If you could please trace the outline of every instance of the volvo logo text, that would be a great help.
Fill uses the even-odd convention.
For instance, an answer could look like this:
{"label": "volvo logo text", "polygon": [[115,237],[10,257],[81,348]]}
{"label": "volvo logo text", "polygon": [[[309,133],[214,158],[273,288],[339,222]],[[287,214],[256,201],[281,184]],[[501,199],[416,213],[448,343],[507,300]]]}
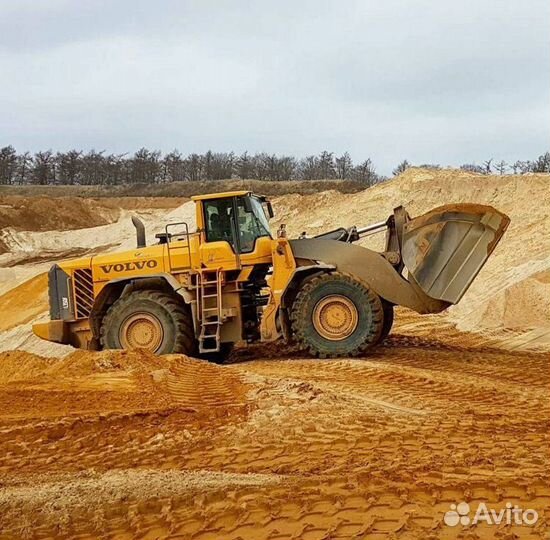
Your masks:
{"label": "volvo logo text", "polygon": [[104,265],[100,266],[104,273],[109,273],[113,272],[117,273],[122,272],[126,272],[136,270],[141,270],[145,268],[153,268],[157,267],[158,263],[156,260],[150,260],[146,261],[140,261],[123,263],[119,263],[112,265]]}

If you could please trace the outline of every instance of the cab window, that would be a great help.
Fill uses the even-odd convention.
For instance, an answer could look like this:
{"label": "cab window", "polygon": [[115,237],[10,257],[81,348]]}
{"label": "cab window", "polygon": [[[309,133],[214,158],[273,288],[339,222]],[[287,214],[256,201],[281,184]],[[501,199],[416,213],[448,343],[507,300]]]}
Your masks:
{"label": "cab window", "polygon": [[248,210],[244,196],[237,198],[237,209],[240,249],[241,253],[249,253],[254,250],[256,239],[265,236],[270,237],[269,224],[264,212],[262,205],[259,200],[254,197],[248,197]]}
{"label": "cab window", "polygon": [[221,241],[227,241],[232,245],[234,237],[232,231],[231,218],[233,210],[233,198],[225,198],[223,199],[214,199],[204,201],[204,206],[206,225],[206,238],[208,242]]}
{"label": "cab window", "polygon": [[[264,236],[271,237],[267,218],[260,200],[254,197],[239,197],[235,198],[212,199],[204,201],[204,207],[206,226],[206,238],[208,242],[221,241],[226,241],[230,243],[235,251],[242,253],[249,253],[254,250],[256,239]],[[232,229],[234,225],[237,229],[234,234]],[[237,246],[233,245],[236,239]],[[231,219],[236,215],[236,220]]]}

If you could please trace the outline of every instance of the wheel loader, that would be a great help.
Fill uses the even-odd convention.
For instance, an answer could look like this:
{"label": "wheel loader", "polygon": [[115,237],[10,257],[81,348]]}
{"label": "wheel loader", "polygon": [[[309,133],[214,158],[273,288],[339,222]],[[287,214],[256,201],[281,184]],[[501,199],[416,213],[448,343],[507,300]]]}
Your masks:
{"label": "wheel loader", "polygon": [[[272,237],[268,218],[274,217],[271,203],[264,197],[245,190],[192,197],[196,207],[196,229],[191,231],[187,223],[169,223],[156,238],[156,244],[146,245],[144,224],[136,217],[132,218],[138,242],[135,249],[83,258],[53,265],[49,272],[50,321],[32,326],[35,334],[44,339],[91,350],[112,349],[145,349],[157,354],[183,353],[216,361],[224,358],[235,344],[294,340],[315,357],[364,356],[388,335],[392,327],[394,306],[404,306],[422,314],[440,312],[460,300],[507,229],[510,218],[491,207],[474,204],[449,204],[412,219],[403,207],[396,208],[386,221],[363,227],[343,227],[312,237],[288,238],[283,224]],[[385,249],[379,253],[356,243],[363,237],[385,231]]]}

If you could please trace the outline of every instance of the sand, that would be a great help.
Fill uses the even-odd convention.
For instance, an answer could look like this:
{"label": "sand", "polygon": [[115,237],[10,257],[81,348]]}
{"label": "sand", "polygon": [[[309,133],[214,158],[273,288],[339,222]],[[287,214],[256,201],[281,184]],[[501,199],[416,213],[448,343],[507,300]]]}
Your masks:
{"label": "sand", "polygon": [[[5,538],[95,537],[248,539],[291,538],[321,539],[468,538],[462,528],[448,528],[442,519],[451,504],[464,500],[475,506],[480,501],[499,509],[509,501],[544,513],[550,499],[548,441],[550,371],[547,356],[468,347],[465,340],[462,348],[419,340],[412,344],[397,335],[369,359],[310,360],[280,349],[277,356],[263,361],[261,347],[253,353],[253,362],[237,357],[231,365],[215,366],[183,357],[157,358],[137,353],[79,353],[60,361],[15,352],[0,356],[0,457],[2,530]],[[505,530],[509,538],[544,538],[547,531],[545,520],[536,527],[513,526]],[[493,539],[496,530],[483,524],[471,529],[469,538]]]}
{"label": "sand", "polygon": [[[550,336],[550,234],[548,175],[485,177],[452,171],[411,170],[390,182],[351,196],[330,191],[308,196],[290,195],[275,198],[276,225],[286,221],[290,233],[315,233],[341,225],[362,225],[385,219],[393,207],[402,202],[414,216],[442,203],[469,201],[493,205],[513,218],[509,230],[461,303],[444,314],[421,317],[405,309],[397,309],[395,329],[389,340],[367,358],[314,361],[292,347],[274,344],[235,350],[228,365],[218,366],[181,355],[155,356],[141,352],[110,351],[91,353],[41,341],[30,334],[30,323],[47,317],[45,272],[55,259],[133,247],[136,238],[129,217],[137,213],[146,223],[149,240],[169,222],[193,221],[193,202],[166,209],[136,201],[133,208],[111,201],[112,223],[84,223],[58,232],[27,230],[10,221],[0,235],[8,251],[0,256],[0,349],[0,405],[0,538],[61,538],[306,539],[485,539],[548,538],[549,531]],[[442,518],[451,505],[465,500],[474,509],[480,501],[499,511],[507,502],[536,510],[541,515],[536,526],[446,526]]]}

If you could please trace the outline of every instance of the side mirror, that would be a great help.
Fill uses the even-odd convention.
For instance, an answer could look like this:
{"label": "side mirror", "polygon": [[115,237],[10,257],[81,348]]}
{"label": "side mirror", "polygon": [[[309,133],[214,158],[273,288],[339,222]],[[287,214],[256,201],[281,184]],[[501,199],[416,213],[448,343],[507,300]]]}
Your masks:
{"label": "side mirror", "polygon": [[245,210],[247,213],[251,213],[253,212],[251,200],[249,196],[245,196],[247,197],[244,197],[244,204]]}
{"label": "side mirror", "polygon": [[270,219],[274,217],[274,213],[271,202],[270,201],[266,201],[268,213]]}

